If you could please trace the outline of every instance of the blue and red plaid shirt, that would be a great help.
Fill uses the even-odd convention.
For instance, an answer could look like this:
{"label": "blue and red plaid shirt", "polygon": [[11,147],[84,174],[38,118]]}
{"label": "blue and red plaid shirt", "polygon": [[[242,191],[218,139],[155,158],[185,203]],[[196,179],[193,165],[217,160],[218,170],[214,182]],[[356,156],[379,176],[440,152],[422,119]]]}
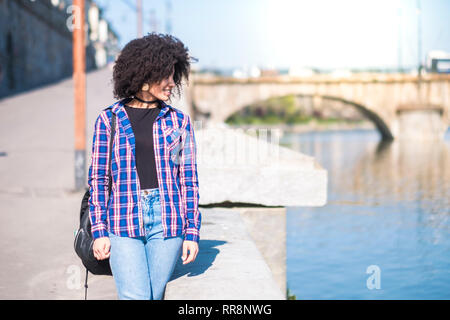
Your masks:
{"label": "blue and red plaid shirt", "polygon": [[[117,102],[101,112],[96,121],[93,137],[92,155],[88,181],[90,193],[89,208],[93,238],[107,237],[109,231],[118,236],[133,237],[145,236],[142,210],[140,199],[140,185],[136,167],[135,154],[135,139],[130,121],[123,105],[132,99],[127,98]],[[162,212],[163,233],[165,238],[183,235],[184,239],[198,242],[201,223],[201,214],[198,208],[199,196],[196,156],[196,144],[192,122],[187,114],[161,101],[162,108],[153,125],[153,137],[156,167]],[[111,161],[112,175],[112,190],[109,198],[108,182],[109,172],[108,164],[110,153],[109,147],[111,112],[116,113],[116,128]]]}

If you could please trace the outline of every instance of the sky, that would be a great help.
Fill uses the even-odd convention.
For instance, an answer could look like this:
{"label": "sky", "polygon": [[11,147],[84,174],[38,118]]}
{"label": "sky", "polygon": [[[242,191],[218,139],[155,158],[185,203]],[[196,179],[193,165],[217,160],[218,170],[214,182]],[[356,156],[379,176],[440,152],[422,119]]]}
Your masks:
{"label": "sky", "polygon": [[[225,69],[258,67],[283,69],[292,67],[301,68],[335,69],[394,68],[398,67],[411,68],[418,64],[418,17],[420,16],[422,33],[422,60],[430,50],[440,50],[450,52],[450,0],[248,0],[171,0],[170,18],[172,27],[171,34],[181,40],[189,49],[190,54],[200,60],[195,64],[197,68],[214,68]],[[115,31],[119,34],[121,47],[137,36],[136,12],[126,3],[136,4],[136,0],[95,0],[104,10],[104,15],[112,24]],[[168,15],[167,0],[143,0],[144,34],[154,31],[168,34],[166,23]],[[150,23],[152,9],[156,18],[156,27]],[[419,16],[417,8],[419,1],[421,8]]]}

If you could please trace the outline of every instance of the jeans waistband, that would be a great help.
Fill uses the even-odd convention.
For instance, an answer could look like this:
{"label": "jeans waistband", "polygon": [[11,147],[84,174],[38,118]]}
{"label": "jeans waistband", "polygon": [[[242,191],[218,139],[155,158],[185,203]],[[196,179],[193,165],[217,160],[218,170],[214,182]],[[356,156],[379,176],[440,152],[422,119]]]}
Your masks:
{"label": "jeans waistband", "polygon": [[155,195],[159,195],[159,188],[151,188],[147,189],[141,189],[141,195],[150,195],[154,196]]}

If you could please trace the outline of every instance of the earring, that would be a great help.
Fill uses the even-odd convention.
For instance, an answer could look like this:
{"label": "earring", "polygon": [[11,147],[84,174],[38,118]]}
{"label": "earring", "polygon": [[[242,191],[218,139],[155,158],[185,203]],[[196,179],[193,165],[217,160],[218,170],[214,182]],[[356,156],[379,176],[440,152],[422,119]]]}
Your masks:
{"label": "earring", "polygon": [[142,87],[142,91],[148,91],[149,90],[149,86],[146,82]]}

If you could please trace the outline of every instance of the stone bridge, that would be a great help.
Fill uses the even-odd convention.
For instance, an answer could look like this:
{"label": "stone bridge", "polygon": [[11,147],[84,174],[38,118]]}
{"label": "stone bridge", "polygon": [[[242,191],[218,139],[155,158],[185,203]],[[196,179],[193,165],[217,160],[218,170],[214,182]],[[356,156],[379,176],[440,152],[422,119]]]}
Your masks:
{"label": "stone bridge", "polygon": [[194,74],[190,81],[188,98],[186,102],[192,110],[195,118],[202,118],[211,122],[223,122],[232,114],[249,105],[274,97],[280,97],[293,94],[298,96],[311,97],[315,108],[320,108],[322,99],[328,99],[342,102],[352,106],[361,112],[368,119],[373,122],[383,139],[389,140],[402,137],[437,137],[442,138],[450,122],[449,112],[450,106],[450,75],[434,74],[422,75],[419,81],[417,76],[401,74],[358,74],[343,78],[334,78],[330,76],[320,75],[307,78],[295,78],[287,76],[283,76],[252,78],[234,78],[214,77],[198,74]]}

